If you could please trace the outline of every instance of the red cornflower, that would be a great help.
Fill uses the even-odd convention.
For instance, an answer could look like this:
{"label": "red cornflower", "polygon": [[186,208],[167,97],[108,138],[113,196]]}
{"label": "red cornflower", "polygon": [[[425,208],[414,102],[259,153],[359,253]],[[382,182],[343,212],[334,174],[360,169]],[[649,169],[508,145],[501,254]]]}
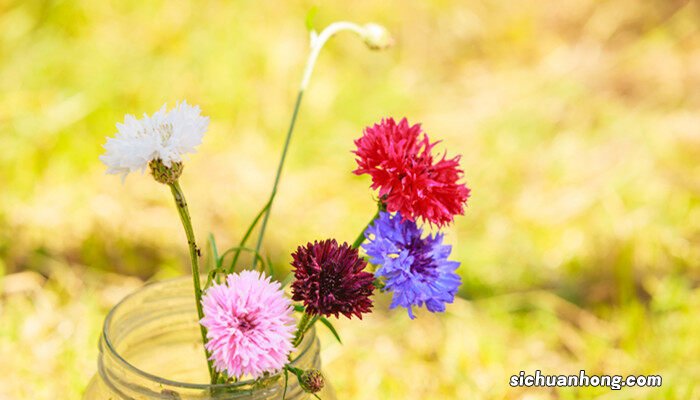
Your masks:
{"label": "red cornflower", "polygon": [[320,242],[308,243],[305,247],[299,246],[296,252],[292,254],[295,280],[292,285],[293,301],[303,301],[308,314],[326,316],[343,314],[350,319],[353,314],[362,319],[362,313],[369,313],[372,306],[371,296],[374,289],[373,282],[374,278],[373,274],[363,271],[367,262],[359,256],[358,250],[353,248],[346,243],[339,246],[335,240],[328,239]]}
{"label": "red cornflower", "polygon": [[448,160],[445,156],[434,158],[431,152],[437,142],[431,143],[419,124],[410,127],[405,117],[397,125],[392,118],[386,118],[379,123],[365,129],[362,137],[355,141],[358,168],[353,172],[358,175],[369,174],[372,178],[372,189],[379,189],[379,195],[389,212],[397,212],[413,222],[417,217],[441,227],[453,221],[455,215],[464,214],[464,206],[470,194],[470,189],[458,181],[464,173],[459,167],[460,155]]}

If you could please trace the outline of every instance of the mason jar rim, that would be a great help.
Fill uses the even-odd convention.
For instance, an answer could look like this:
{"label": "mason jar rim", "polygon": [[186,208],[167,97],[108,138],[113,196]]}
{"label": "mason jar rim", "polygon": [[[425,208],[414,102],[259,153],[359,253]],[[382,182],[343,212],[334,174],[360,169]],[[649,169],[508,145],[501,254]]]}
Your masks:
{"label": "mason jar rim", "polygon": [[[132,298],[146,288],[151,288],[186,279],[188,277],[179,277],[159,281],[149,282],[140,288],[134,291],[123,298],[111,309],[104,320],[102,332],[102,340],[110,354],[115,357],[117,361],[130,371],[146,379],[162,384],[179,388],[197,390],[205,390],[215,388],[222,388],[236,386],[242,386],[254,384],[256,379],[249,379],[232,384],[222,383],[214,384],[192,383],[176,381],[155,375],[142,370],[130,363],[117,352],[107,334],[108,328],[116,311]],[[293,364],[306,354],[314,342],[315,336],[315,327],[311,327],[307,332],[302,342],[306,344],[302,350],[289,363]],[[282,374],[280,372],[272,376]]]}

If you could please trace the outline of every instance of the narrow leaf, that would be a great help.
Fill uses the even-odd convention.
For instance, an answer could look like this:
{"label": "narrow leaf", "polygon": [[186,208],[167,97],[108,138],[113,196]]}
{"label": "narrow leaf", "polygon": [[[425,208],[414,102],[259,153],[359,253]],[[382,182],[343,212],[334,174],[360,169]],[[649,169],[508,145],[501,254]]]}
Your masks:
{"label": "narrow leaf", "polygon": [[215,260],[217,269],[221,267],[222,261],[219,256],[217,246],[214,235],[211,232],[209,235],[209,245],[211,253],[213,260]]}
{"label": "narrow leaf", "polygon": [[[220,257],[223,263],[223,261],[228,254],[235,252],[236,256],[237,256],[243,251],[252,253],[256,259],[260,262],[263,267],[265,266],[265,261],[261,254],[257,250],[246,247],[242,247],[238,246],[237,247],[233,247],[225,251]],[[231,273],[235,272],[233,268],[235,268],[235,264],[232,264],[230,269],[226,273]]]}
{"label": "narrow leaf", "polygon": [[307,30],[310,32],[314,30],[314,20],[316,15],[318,11],[318,6],[312,6],[308,13],[307,14],[305,22]]}
{"label": "narrow leaf", "polygon": [[274,273],[271,257],[270,258],[269,253],[266,257],[267,261],[268,271],[270,277],[272,277]]}
{"label": "narrow leaf", "polygon": [[336,330],[332,324],[327,318],[321,316],[320,320],[331,332],[340,344],[342,344],[342,342]]}
{"label": "narrow leaf", "polygon": [[289,273],[282,281],[281,283],[281,287],[284,288],[291,283],[294,278],[294,274],[293,273]]}
{"label": "narrow leaf", "polygon": [[208,288],[212,285],[214,278],[214,277],[217,272],[217,270],[215,269],[210,271],[209,271],[207,275],[207,279],[204,289]]}

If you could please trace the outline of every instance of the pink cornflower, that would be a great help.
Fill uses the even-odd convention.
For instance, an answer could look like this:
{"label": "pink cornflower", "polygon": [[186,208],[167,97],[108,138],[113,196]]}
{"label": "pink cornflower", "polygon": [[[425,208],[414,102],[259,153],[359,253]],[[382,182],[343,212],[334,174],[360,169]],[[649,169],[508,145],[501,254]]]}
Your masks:
{"label": "pink cornflower", "polygon": [[431,143],[419,124],[410,126],[405,117],[397,124],[392,118],[388,118],[373,126],[365,128],[363,136],[355,141],[358,168],[353,172],[358,175],[369,174],[372,178],[372,189],[379,189],[379,195],[389,212],[398,212],[405,218],[412,221],[419,217],[440,227],[452,222],[455,215],[464,214],[464,206],[470,194],[470,189],[458,182],[464,173],[459,167],[460,155],[447,160],[445,155],[434,158],[431,152],[437,142]]}
{"label": "pink cornflower", "polygon": [[200,322],[207,330],[207,342],[205,346],[210,353],[213,365],[218,372],[224,372],[230,377],[241,377],[247,375],[255,379],[265,372],[273,372],[281,370],[287,361],[287,357],[293,348],[292,343],[293,333],[295,329],[290,300],[285,296],[278,282],[271,282],[270,278],[259,272],[247,270],[228,275],[225,284],[215,284],[206,291],[202,299],[204,315]]}

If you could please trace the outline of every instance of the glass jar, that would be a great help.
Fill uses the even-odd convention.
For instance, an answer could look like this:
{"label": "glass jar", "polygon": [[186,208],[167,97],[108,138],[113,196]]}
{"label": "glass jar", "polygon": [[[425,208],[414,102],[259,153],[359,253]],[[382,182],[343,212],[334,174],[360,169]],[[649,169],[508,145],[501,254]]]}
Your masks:
{"label": "glass jar", "polygon": [[[282,399],[284,384],[284,374],[273,375],[262,384],[251,381],[213,385],[207,383],[209,378],[196,313],[191,278],[180,278],[173,280],[150,284],[129,295],[113,308],[105,319],[103,331],[99,344],[98,371],[89,383],[84,396],[85,400],[150,399],[217,399],[248,399],[252,400],[273,399]],[[313,329],[306,334],[293,357],[292,365],[300,369],[321,368],[319,342]],[[290,372],[285,400],[307,399],[312,397],[301,389],[295,376]],[[326,386],[318,395],[325,400],[336,399],[327,381]]]}

